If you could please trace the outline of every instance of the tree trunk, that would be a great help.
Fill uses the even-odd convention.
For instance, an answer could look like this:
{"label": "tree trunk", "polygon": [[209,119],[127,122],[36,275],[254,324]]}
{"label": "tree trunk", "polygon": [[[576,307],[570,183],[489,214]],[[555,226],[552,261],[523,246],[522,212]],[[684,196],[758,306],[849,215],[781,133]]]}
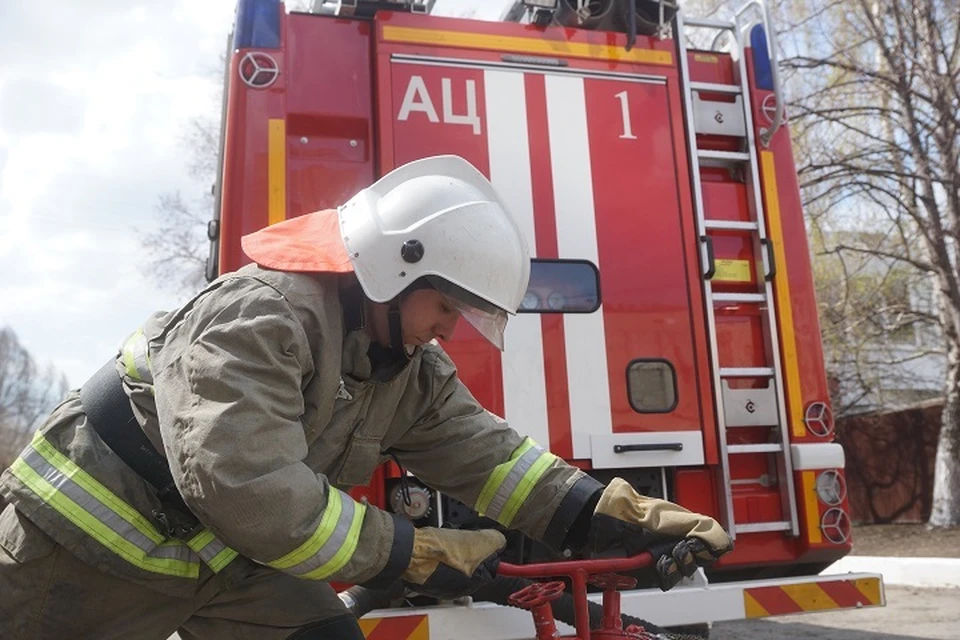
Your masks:
{"label": "tree trunk", "polygon": [[953,526],[960,525],[960,346],[954,340],[948,355],[948,374],[945,389],[945,403],[942,416],[942,424],[938,444],[935,465],[932,509],[929,524],[933,526]]}

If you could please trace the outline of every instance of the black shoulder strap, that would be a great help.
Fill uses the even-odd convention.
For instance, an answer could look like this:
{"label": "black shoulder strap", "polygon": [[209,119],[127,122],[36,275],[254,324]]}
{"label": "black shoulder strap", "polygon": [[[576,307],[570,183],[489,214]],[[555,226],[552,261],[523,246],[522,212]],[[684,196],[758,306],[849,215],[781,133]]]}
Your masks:
{"label": "black shoulder strap", "polygon": [[166,459],[158,453],[143,432],[133,413],[129,398],[123,388],[122,382],[115,368],[115,360],[111,359],[84,384],[80,391],[81,403],[90,423],[103,442],[134,471],[152,485],[159,493],[161,499],[178,494]]}

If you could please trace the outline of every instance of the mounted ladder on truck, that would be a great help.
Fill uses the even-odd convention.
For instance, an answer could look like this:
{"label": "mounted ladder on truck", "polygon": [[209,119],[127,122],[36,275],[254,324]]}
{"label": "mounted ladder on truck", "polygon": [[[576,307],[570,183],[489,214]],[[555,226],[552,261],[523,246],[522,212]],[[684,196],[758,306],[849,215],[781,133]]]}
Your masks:
{"label": "mounted ladder on truck", "polygon": [[[734,21],[699,20],[676,17],[677,43],[683,78],[687,131],[696,133],[687,136],[698,231],[702,249],[703,282],[706,314],[711,340],[711,357],[724,488],[725,527],[733,535],[765,531],[788,531],[794,536],[800,535],[784,395],[784,378],[777,321],[777,306],[786,297],[775,297],[776,257],[783,244],[777,222],[777,245],[769,238],[764,212],[747,58],[741,48],[734,56],[739,84],[724,84],[692,81],[689,74],[686,28],[718,32],[715,43],[726,38],[732,49],[741,47],[740,18],[753,8],[760,11],[764,33],[772,33],[767,8],[757,0],[742,7]],[[786,489],[782,492],[785,520],[737,524],[733,503],[730,456],[759,453],[771,456],[777,482]],[[760,308],[760,324],[764,340],[763,361],[747,367],[739,363],[727,364],[717,345],[716,305],[726,305],[729,310]],[[713,217],[704,200],[702,171],[704,167],[717,167],[742,174],[748,200],[740,202],[740,215],[734,220]],[[752,240],[754,264],[763,264],[758,286],[744,292],[741,283],[750,280],[735,267],[719,279],[714,249],[714,234],[748,234]],[[761,148],[766,148],[782,121],[783,110],[775,47],[769,53],[774,118],[759,134]],[[765,427],[761,442],[739,443],[740,438],[728,436],[728,428]],[[733,380],[762,380],[765,385],[738,389],[730,385]],[[706,99],[709,95],[733,97],[733,103]],[[722,147],[733,142],[734,151]]]}
{"label": "mounted ladder on truck", "polygon": [[[287,12],[280,0],[239,0],[234,36],[228,51],[221,158],[208,273],[212,277],[244,265],[240,237],[274,222],[338,204],[398,164],[442,152],[461,155],[487,174],[525,231],[533,257],[530,288],[507,331],[502,355],[465,325],[445,345],[464,383],[483,405],[564,459],[604,482],[619,475],[644,494],[665,498],[720,519],[736,539],[736,549],[689,583],[664,594],[644,583],[621,594],[622,612],[665,626],[883,604],[882,584],[877,575],[818,575],[852,548],[843,452],[834,439],[803,214],[779,82],[770,16],[762,2],[749,2],[728,21],[687,18],[673,0],[527,0],[510,5],[498,21],[439,17],[444,0],[314,0],[310,12]],[[370,638],[530,638],[528,613],[507,607],[509,593],[488,602],[428,603],[379,610],[361,621]],[[421,525],[467,528],[494,525],[472,509],[385,464],[352,493]],[[512,532],[504,560],[517,566],[576,561]],[[687,43],[695,36],[713,44],[695,49]]]}

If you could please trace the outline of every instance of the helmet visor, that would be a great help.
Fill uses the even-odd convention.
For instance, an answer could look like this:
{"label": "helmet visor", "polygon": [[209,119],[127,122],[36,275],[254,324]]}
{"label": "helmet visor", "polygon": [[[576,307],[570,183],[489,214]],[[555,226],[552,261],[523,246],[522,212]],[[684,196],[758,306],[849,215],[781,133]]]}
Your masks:
{"label": "helmet visor", "polygon": [[481,310],[466,304],[448,295],[447,298],[450,302],[460,313],[463,318],[492,344],[503,352],[504,346],[504,332],[507,322],[507,313],[499,308],[493,311]]}
{"label": "helmet visor", "polygon": [[502,351],[504,347],[503,336],[509,313],[484,299],[438,276],[425,276],[431,286],[443,293],[453,306],[460,312],[462,317],[492,344]]}

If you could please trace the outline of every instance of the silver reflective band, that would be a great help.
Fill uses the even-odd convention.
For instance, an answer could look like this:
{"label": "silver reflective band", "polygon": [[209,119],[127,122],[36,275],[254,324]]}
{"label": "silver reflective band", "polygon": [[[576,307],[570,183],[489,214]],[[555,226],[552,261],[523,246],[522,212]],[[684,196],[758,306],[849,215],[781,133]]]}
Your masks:
{"label": "silver reflective band", "polygon": [[270,566],[304,578],[315,579],[326,579],[338,571],[349,561],[356,549],[365,512],[365,506],[357,503],[345,493],[331,487],[328,496],[328,500],[319,524],[313,535],[296,549],[280,559],[265,563]]}
{"label": "silver reflective band", "polygon": [[214,572],[219,572],[224,567],[237,557],[238,553],[228,547],[211,532],[205,529],[205,530],[190,540],[188,544]]}
{"label": "silver reflective band", "polygon": [[509,500],[529,470],[545,451],[539,445],[534,445],[523,454],[516,462],[494,495],[484,515],[497,520]]}
{"label": "silver reflective band", "polygon": [[122,359],[126,373],[131,378],[151,384],[153,383],[152,369],[149,354],[147,341],[141,328],[139,329],[125,341],[122,351]]}
{"label": "silver reflective band", "polygon": [[[100,543],[132,564],[147,571],[183,577],[196,577],[198,573],[198,556],[188,547],[177,541],[167,540],[140,515],[101,485],[94,487],[95,480],[81,473],[71,477],[48,459],[59,455],[39,434],[10,469],[14,475],[63,516]],[[124,517],[106,502],[121,503],[127,512]],[[43,454],[35,446],[41,447],[48,452]],[[139,523],[130,521],[140,519]]]}

